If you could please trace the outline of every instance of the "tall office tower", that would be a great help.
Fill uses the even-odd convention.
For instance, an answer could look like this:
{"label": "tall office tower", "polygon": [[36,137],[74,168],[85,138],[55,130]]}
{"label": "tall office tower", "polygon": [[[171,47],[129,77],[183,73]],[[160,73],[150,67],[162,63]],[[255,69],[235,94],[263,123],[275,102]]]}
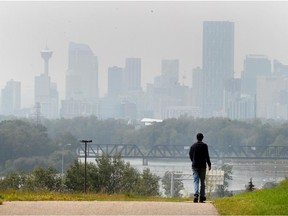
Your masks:
{"label": "tall office tower", "polygon": [[115,67],[109,67],[108,70],[108,96],[111,97],[116,97],[120,95],[123,91],[123,68],[118,67],[114,66]]}
{"label": "tall office tower", "polygon": [[50,59],[52,55],[52,51],[47,48],[46,48],[40,52],[42,59],[43,57],[44,63],[44,73],[39,75],[35,77],[35,105],[40,107],[41,116],[42,115],[46,118],[57,118],[58,116],[58,103],[59,98],[56,83],[52,83],[49,74],[49,59]]}
{"label": "tall office tower", "polygon": [[124,91],[127,93],[132,91],[133,92],[140,92],[142,88],[141,87],[141,59],[139,58],[126,58],[125,64],[124,75]]}
{"label": "tall office tower", "polygon": [[21,83],[17,81],[11,80],[5,84],[7,85],[2,89],[1,96],[2,94],[1,101],[1,113],[4,115],[15,115],[20,108],[21,108]]}
{"label": "tall office tower", "polygon": [[244,69],[242,73],[242,93],[254,96],[256,95],[256,87],[257,89],[256,82],[257,76],[264,76],[271,75],[271,62],[268,58],[267,56],[261,55],[247,55],[244,61]]}
{"label": "tall office tower", "polygon": [[162,87],[170,87],[173,85],[177,85],[179,81],[179,60],[162,60],[161,65],[161,74],[163,81],[164,86]]}
{"label": "tall office tower", "polygon": [[96,57],[93,52],[88,45],[70,42],[69,46],[68,69],[66,75],[66,100],[74,99],[75,100],[86,100],[97,99],[99,94],[98,85],[98,61]]}
{"label": "tall office tower", "polygon": [[203,94],[203,102],[202,113],[203,117],[210,117],[214,115],[219,115],[223,110],[223,100],[224,84],[227,79],[233,78],[234,74],[234,23],[226,21],[205,21],[203,24],[203,56],[202,60],[203,80],[202,88]]}

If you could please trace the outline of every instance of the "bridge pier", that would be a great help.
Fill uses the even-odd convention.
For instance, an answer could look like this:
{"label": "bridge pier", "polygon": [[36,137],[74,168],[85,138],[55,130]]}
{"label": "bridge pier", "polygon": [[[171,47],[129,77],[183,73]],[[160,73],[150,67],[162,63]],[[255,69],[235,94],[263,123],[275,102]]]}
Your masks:
{"label": "bridge pier", "polygon": [[149,165],[148,164],[148,158],[144,157],[142,161],[142,165],[145,166]]}

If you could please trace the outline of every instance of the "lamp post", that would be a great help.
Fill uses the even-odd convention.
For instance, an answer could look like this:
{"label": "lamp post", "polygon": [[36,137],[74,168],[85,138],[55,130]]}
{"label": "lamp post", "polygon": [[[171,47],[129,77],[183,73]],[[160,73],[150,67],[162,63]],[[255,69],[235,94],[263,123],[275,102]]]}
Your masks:
{"label": "lamp post", "polygon": [[61,175],[63,179],[64,169],[64,150],[65,146],[71,146],[71,144],[64,144],[66,145],[62,145],[62,158],[61,171]]}
{"label": "lamp post", "polygon": [[70,142],[69,144],[62,145],[62,143],[58,144],[61,146],[62,146],[61,157],[61,184],[63,187],[63,183],[64,169],[64,150],[65,146],[71,146]]}
{"label": "lamp post", "polygon": [[85,155],[85,162],[84,167],[85,165],[84,180],[84,191],[86,194],[86,188],[87,174],[87,143],[91,143],[93,141],[91,140],[81,140],[80,142],[84,143],[85,145],[85,151],[84,149],[85,153],[84,151]]}

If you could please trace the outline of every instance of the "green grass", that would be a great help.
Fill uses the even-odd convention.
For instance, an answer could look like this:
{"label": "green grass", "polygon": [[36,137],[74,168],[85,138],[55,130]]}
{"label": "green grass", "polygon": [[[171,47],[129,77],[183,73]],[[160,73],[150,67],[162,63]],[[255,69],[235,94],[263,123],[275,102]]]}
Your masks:
{"label": "green grass", "polygon": [[188,198],[172,198],[156,197],[136,196],[128,194],[115,194],[111,195],[107,194],[86,193],[71,193],[49,192],[33,192],[13,191],[11,190],[9,191],[0,192],[0,197],[2,201],[59,201],[163,201],[161,202],[170,201],[177,202],[188,201],[192,200]]}
{"label": "green grass", "polygon": [[282,182],[277,186],[273,188],[258,190],[252,192],[248,192],[236,195],[235,196],[216,199],[213,202],[218,211],[222,215],[288,215],[288,178]]}

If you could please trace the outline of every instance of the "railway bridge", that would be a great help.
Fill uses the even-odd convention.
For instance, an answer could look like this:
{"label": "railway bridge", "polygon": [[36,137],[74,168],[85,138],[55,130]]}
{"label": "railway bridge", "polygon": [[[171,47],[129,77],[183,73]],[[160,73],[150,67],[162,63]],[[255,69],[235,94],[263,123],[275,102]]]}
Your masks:
{"label": "railway bridge", "polygon": [[[143,165],[147,164],[149,159],[187,159],[189,152],[190,146],[184,145],[153,145],[150,149],[146,149],[135,144],[94,144],[92,143],[86,146],[86,158],[95,158],[104,155],[115,156],[119,155],[123,158],[143,158]],[[288,160],[288,146],[231,146],[224,148],[220,149],[212,145],[209,145],[209,153],[211,159],[230,159],[247,160],[251,159],[282,160]],[[84,145],[79,144],[77,150],[77,154],[79,158],[85,157],[85,149]]]}

